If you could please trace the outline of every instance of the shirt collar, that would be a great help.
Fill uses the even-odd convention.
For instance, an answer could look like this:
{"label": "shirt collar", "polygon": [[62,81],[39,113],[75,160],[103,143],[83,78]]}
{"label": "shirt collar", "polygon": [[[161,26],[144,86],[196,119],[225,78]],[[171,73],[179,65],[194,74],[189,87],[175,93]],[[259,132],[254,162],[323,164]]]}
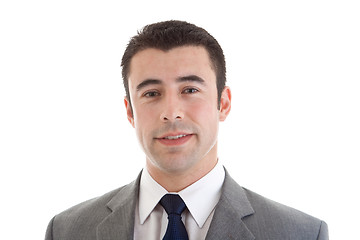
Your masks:
{"label": "shirt collar", "polygon": [[[200,228],[202,228],[206,220],[215,207],[219,200],[221,195],[221,189],[225,176],[225,172],[221,164],[217,163],[215,167],[206,175],[194,183],[178,193],[184,201],[189,211]],[[140,224],[143,224],[163,196],[168,193],[167,191],[152,178],[146,169],[143,169],[142,175],[140,183],[139,202],[139,210]]]}
{"label": "shirt collar", "polygon": [[145,169],[147,168],[143,169],[140,181],[139,200],[139,212],[140,224],[143,224],[155,207],[164,195],[168,193],[166,189],[164,188],[153,179],[150,175],[147,169]]}

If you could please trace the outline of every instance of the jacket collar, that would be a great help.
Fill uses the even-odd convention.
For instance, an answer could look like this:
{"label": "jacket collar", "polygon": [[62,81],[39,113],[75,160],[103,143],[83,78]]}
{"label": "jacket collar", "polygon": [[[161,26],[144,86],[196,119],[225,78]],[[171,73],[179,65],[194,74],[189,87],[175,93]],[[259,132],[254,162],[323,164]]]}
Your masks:
{"label": "jacket collar", "polygon": [[243,217],[244,218],[255,213],[249,201],[243,188],[241,187],[233,180],[225,169],[225,179],[224,183],[221,197],[217,206],[207,235],[205,240],[226,239],[232,239],[251,240],[256,239],[251,232],[247,227],[243,221]]}
{"label": "jacket collar", "polygon": [[[243,188],[241,187],[233,180],[225,169],[225,178],[221,196],[218,204],[216,207],[215,212],[205,240],[231,239],[252,240],[255,238],[242,219],[255,213],[249,201]],[[134,231],[134,214],[139,191],[141,172],[140,173],[136,180],[120,189],[118,193],[108,202],[107,206],[111,212],[97,227],[97,240],[128,239],[128,240],[133,239]]]}
{"label": "jacket collar", "polygon": [[108,202],[107,206],[111,212],[97,227],[97,240],[105,240],[122,239],[127,240],[133,239],[134,231],[134,215],[139,189],[140,180],[141,176],[141,171],[136,180],[120,189],[118,193]]}

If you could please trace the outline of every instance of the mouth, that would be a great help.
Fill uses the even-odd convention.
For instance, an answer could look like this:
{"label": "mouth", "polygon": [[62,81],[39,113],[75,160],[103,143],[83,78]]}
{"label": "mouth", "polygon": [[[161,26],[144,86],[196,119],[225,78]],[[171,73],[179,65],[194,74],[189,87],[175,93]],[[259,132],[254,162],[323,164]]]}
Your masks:
{"label": "mouth", "polygon": [[180,135],[170,136],[163,137],[163,139],[167,139],[172,140],[178,139],[184,137],[185,137],[189,134],[178,134]]}
{"label": "mouth", "polygon": [[157,140],[164,145],[169,146],[173,146],[185,144],[188,140],[190,140],[193,135],[194,134],[189,134],[182,133],[178,134],[168,134],[164,136],[155,139]]}

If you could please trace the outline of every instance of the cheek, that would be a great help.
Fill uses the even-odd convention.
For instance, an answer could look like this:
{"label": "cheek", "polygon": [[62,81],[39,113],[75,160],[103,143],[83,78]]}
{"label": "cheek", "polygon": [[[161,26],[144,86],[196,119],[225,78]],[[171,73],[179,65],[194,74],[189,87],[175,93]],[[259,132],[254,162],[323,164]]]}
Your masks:
{"label": "cheek", "polygon": [[141,126],[147,123],[147,120],[152,119],[153,119],[153,111],[148,107],[144,106],[140,104],[137,104],[137,105],[133,107],[134,112],[134,116],[135,126]]}
{"label": "cheek", "polygon": [[193,103],[188,112],[193,119],[197,119],[197,121],[203,125],[207,125],[211,124],[214,120],[217,121],[218,117],[218,113],[217,106],[213,104],[209,101],[203,100],[205,101],[199,101],[195,103]]}
{"label": "cheek", "polygon": [[150,134],[154,127],[152,122],[156,121],[157,117],[155,115],[155,111],[148,107],[144,107],[146,108],[134,108],[136,109],[134,115],[134,120],[136,132],[140,141],[144,141],[143,140],[146,136],[146,135]]}

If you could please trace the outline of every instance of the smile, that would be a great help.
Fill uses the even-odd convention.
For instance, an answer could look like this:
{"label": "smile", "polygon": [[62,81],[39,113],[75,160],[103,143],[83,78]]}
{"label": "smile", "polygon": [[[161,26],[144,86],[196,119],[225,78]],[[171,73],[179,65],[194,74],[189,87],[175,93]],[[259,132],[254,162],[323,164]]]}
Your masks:
{"label": "smile", "polygon": [[156,138],[160,143],[166,146],[178,146],[182,145],[186,143],[192,138],[193,134],[170,134],[172,135],[168,135],[158,138]]}
{"label": "smile", "polygon": [[181,138],[186,136],[188,135],[182,134],[180,135],[172,136],[168,136],[164,137],[164,139],[168,139],[172,140]]}

